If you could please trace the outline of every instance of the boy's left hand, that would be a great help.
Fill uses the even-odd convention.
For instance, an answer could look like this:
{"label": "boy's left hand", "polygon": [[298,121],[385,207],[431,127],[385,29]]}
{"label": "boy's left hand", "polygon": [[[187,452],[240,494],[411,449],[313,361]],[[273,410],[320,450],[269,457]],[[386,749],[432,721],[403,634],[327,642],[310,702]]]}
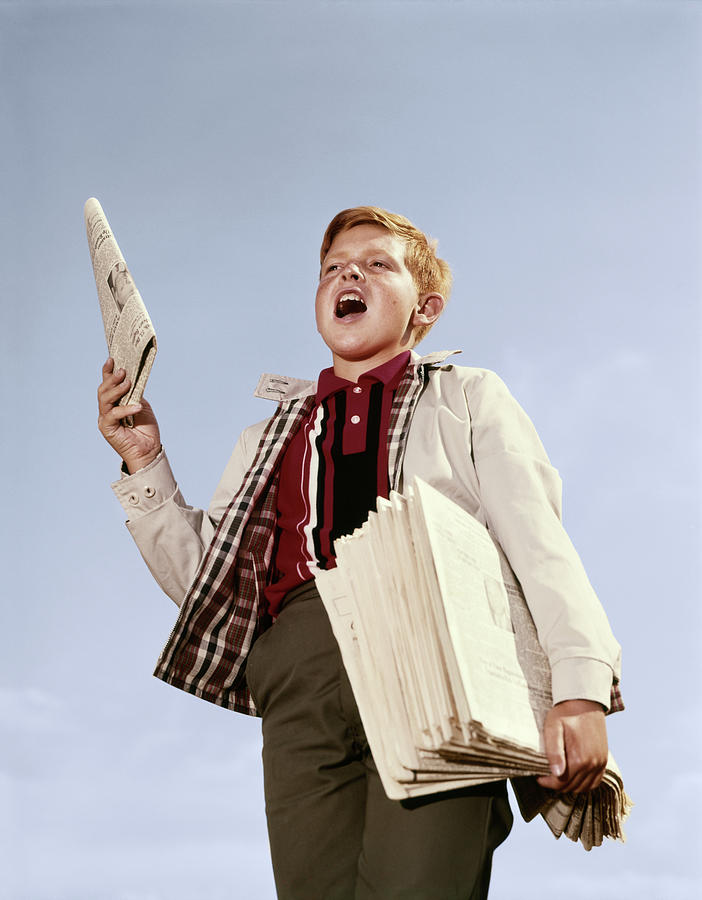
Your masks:
{"label": "boy's left hand", "polygon": [[586,700],[569,700],[556,704],[547,715],[544,726],[545,750],[551,770],[551,775],[538,777],[538,784],[559,792],[584,792],[599,786],[604,773],[608,756],[607,734],[603,707],[598,703]]}

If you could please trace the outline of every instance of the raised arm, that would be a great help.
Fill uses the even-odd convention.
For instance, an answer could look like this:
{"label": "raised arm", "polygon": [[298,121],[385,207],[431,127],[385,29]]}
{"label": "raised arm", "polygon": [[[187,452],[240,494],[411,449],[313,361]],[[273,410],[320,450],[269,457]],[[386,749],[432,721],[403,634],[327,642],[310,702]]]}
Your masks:
{"label": "raised arm", "polygon": [[[103,380],[98,391],[100,432],[123,459],[127,470],[112,487],[126,515],[126,525],[149,569],[160,587],[177,605],[181,604],[215,532],[218,523],[237,490],[252,460],[265,422],[247,428],[237,443],[207,510],[189,506],[182,495],[161,445],[158,424],[149,404],[144,399],[139,406],[119,407],[115,405],[129,388],[124,371],[114,372],[111,358],[103,368]],[[134,428],[125,427],[121,421],[130,414],[134,415]]]}

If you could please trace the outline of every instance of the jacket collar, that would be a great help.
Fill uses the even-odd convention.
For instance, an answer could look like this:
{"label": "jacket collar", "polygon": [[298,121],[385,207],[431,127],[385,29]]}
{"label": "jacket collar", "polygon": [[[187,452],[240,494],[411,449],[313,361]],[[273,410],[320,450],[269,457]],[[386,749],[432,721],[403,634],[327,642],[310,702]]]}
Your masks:
{"label": "jacket collar", "polygon": [[[289,401],[308,396],[314,395],[316,391],[316,381],[307,380],[268,373],[264,373],[260,378],[253,395],[258,398],[269,399],[276,401]],[[410,362],[417,366],[433,367],[443,363],[448,357],[463,352],[459,350],[435,352],[422,356],[411,350]]]}

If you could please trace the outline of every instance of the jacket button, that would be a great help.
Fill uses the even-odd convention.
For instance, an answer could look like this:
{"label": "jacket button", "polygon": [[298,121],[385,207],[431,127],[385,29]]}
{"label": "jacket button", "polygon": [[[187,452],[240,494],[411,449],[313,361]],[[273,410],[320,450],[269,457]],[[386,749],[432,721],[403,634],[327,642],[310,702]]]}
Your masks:
{"label": "jacket button", "polygon": [[152,498],[155,494],[156,493],[154,488],[150,486],[148,486],[144,488],[144,493],[145,497],[150,498]]}
{"label": "jacket button", "polygon": [[129,494],[127,499],[128,499],[129,504],[135,506],[139,504],[139,497],[136,493],[132,493],[130,494]]}
{"label": "jacket button", "polygon": [[358,424],[360,421],[360,416],[356,415],[352,415],[350,421],[354,424]]}

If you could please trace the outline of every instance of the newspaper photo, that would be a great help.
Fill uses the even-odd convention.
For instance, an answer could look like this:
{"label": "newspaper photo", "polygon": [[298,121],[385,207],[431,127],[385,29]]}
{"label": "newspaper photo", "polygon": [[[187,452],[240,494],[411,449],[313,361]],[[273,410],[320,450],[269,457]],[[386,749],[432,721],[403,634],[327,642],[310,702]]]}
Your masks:
{"label": "newspaper photo", "polygon": [[134,282],[102,208],[97,199],[89,198],[85,205],[84,212],[87,237],[109,354],[114,360],[115,369],[124,368],[131,383],[131,389],[120,401],[120,405],[125,406],[139,402],[143,394],[157,350],[156,335],[149,315]]}

